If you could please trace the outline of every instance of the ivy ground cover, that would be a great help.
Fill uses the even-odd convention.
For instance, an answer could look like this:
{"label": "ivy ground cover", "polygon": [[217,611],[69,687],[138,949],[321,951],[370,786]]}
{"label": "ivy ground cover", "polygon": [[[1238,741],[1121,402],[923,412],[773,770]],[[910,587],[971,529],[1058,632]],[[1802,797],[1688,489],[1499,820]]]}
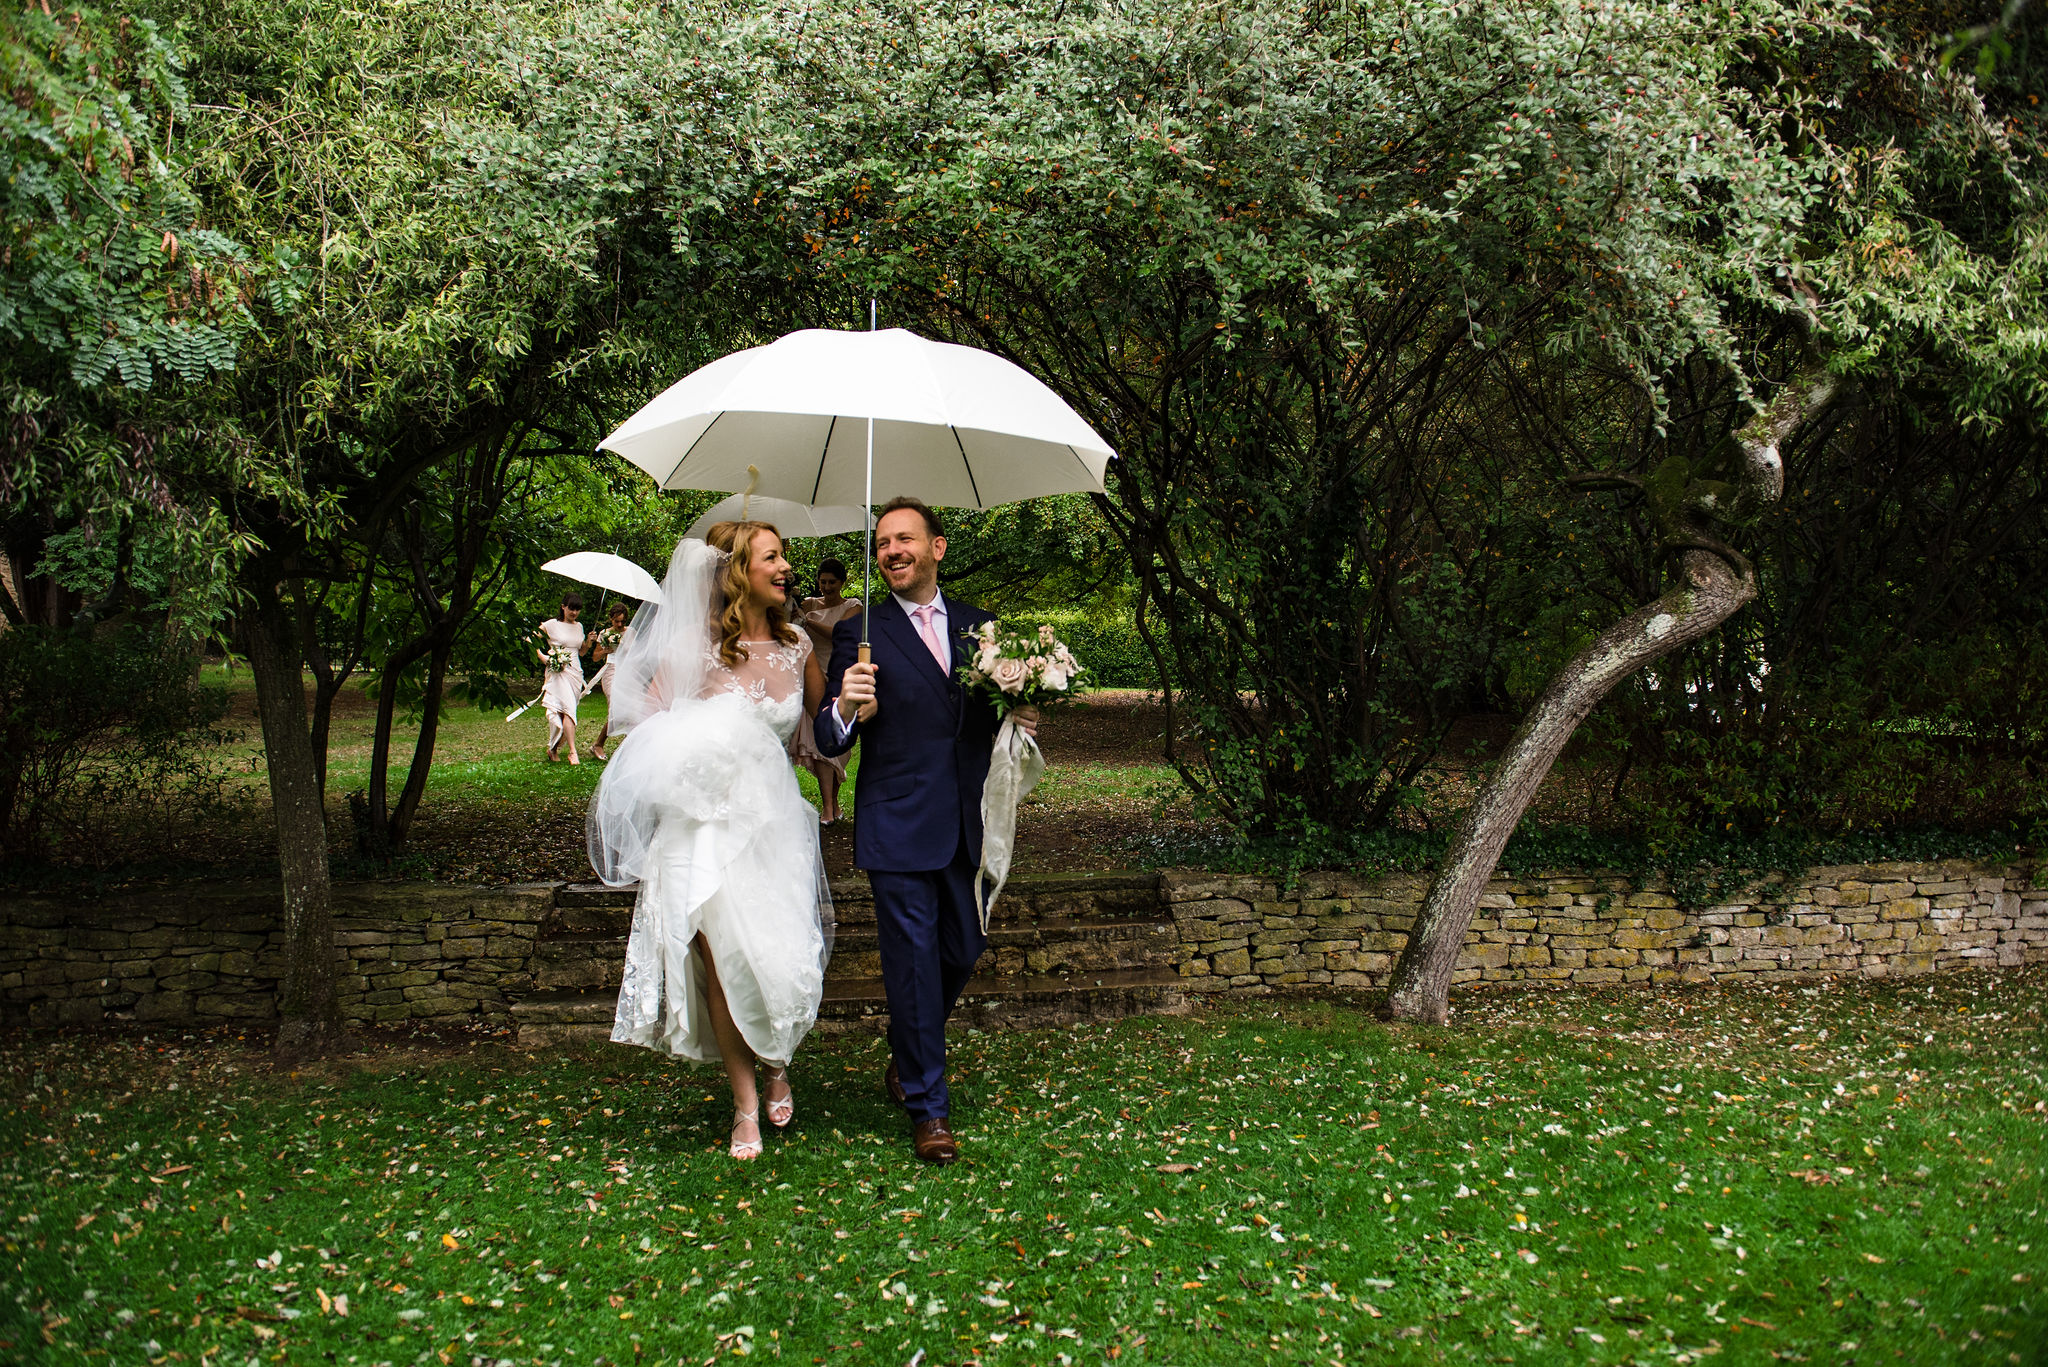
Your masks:
{"label": "ivy ground cover", "polygon": [[330,1070],[288,1076],[269,1071],[253,1033],[11,1034],[0,1045],[8,1103],[0,1127],[0,1361],[200,1367],[322,1362],[358,1367],[673,1367],[741,1356],[803,1363],[1684,1362],[2041,1363],[2048,1334],[2048,1089],[2043,1028],[2048,978],[2038,972],[1893,983],[1711,989],[1671,994],[1507,994],[1464,998],[1454,1030],[1390,1029],[1353,1002],[1236,1004],[1183,1018],[955,1039],[960,1166],[921,1169],[880,1089],[883,1046],[870,1036],[813,1041],[797,1060],[798,1124],[748,1167],[722,1153],[727,1109],[712,1075],[611,1046],[523,1053],[494,1043],[377,1044]]}

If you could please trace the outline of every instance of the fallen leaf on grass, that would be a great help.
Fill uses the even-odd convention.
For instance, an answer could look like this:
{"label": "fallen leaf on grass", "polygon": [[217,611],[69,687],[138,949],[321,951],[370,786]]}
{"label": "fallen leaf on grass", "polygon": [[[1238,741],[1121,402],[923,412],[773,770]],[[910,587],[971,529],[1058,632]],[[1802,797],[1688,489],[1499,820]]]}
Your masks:
{"label": "fallen leaf on grass", "polygon": [[1200,1165],[1183,1163],[1160,1164],[1157,1170],[1163,1173],[1179,1175],[1194,1170]]}

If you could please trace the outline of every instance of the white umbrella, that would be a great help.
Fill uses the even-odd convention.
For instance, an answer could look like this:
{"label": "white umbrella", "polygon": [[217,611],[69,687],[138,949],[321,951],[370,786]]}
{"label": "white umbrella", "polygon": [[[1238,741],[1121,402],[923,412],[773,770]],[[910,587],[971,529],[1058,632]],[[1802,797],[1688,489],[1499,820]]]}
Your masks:
{"label": "white umbrella", "polygon": [[[938,506],[982,508],[1059,493],[1101,490],[1111,447],[1044,383],[1009,361],[978,349],[935,342],[901,329],[863,332],[806,329],[711,362],[661,393],[599,444],[649,473],[661,487],[739,491],[748,487],[750,464],[762,471],[758,493],[809,505],[872,505],[899,495],[913,495]],[[868,460],[868,421],[872,420],[872,488]]]}
{"label": "white umbrella", "polygon": [[686,537],[701,538],[710,527],[720,522],[747,519],[772,523],[787,537],[820,537],[862,531],[866,525],[867,509],[857,506],[813,506],[784,499],[737,494],[718,502],[685,532]]}
{"label": "white umbrella", "polygon": [[594,551],[582,551],[559,557],[544,564],[543,569],[583,583],[606,589],[643,602],[662,603],[664,599],[661,589],[651,574],[635,562],[614,554]]}

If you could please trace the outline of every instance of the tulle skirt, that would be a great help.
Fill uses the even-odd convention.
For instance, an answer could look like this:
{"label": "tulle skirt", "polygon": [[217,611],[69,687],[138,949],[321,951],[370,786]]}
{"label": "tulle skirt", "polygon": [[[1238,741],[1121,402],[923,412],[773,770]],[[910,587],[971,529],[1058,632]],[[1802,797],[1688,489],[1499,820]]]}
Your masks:
{"label": "tulle skirt", "polygon": [[722,1058],[711,1027],[702,962],[692,949],[700,933],[708,946],[731,1013],[750,1049],[765,1061],[786,1063],[816,1020],[832,938],[832,908],[823,870],[815,810],[801,795],[782,742],[757,705],[740,696],[728,695],[684,703],[639,722],[621,742],[593,800],[589,821],[593,866],[609,884],[640,883],[612,1039],[706,1062]]}

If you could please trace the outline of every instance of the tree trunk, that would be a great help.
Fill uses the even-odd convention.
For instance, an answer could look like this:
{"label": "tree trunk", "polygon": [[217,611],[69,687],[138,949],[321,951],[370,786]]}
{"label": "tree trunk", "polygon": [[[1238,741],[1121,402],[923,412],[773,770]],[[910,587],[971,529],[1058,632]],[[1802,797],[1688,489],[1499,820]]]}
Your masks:
{"label": "tree trunk", "polygon": [[438,725],[442,711],[446,675],[453,649],[453,640],[438,641],[429,656],[420,726],[406,782],[388,822],[389,841],[393,849],[404,845],[426,787],[437,740]]}
{"label": "tree trunk", "polygon": [[[1693,510],[1666,509],[1661,518],[1673,543],[1689,546],[1679,555],[1680,584],[1614,625],[1571,660],[1545,690],[1514,735],[1498,768],[1482,787],[1458,828],[1391,980],[1387,1012],[1392,1018],[1440,1025],[1448,1021],[1450,983],[1477,905],[1508,841],[1555,760],[1590,711],[1617,684],[1646,665],[1707,635],[1756,595],[1754,576],[1738,555],[1708,548],[1711,501]],[[1817,360],[1783,389],[1771,405],[1735,433],[1743,492],[1758,502],[1776,501],[1783,489],[1782,441],[1833,397],[1836,384]]]}
{"label": "tree trunk", "polygon": [[286,964],[279,990],[280,1027],[275,1050],[279,1063],[291,1063],[330,1052],[347,1039],[337,1000],[336,944],[333,930],[326,827],[309,728],[296,627],[277,597],[276,584],[259,573],[251,588],[254,608],[244,618],[244,636],[263,734],[282,875]]}
{"label": "tree trunk", "polygon": [[1687,581],[1609,628],[1560,672],[1517,729],[1501,762],[1462,819],[1392,979],[1388,1011],[1396,1018],[1443,1024],[1448,1018],[1448,998],[1453,972],[1479,900],[1512,833],[1559,754],[1594,706],[1617,684],[1647,664],[1710,633],[1755,595],[1754,584],[1713,552],[1691,551],[1683,556],[1682,577]]}
{"label": "tree trunk", "polygon": [[381,676],[367,792],[367,826],[359,833],[365,845],[359,852],[369,858],[387,859],[403,837],[393,833],[388,795],[388,775],[395,724],[395,711],[398,689],[404,672],[431,650],[431,634],[417,636],[386,660]]}

